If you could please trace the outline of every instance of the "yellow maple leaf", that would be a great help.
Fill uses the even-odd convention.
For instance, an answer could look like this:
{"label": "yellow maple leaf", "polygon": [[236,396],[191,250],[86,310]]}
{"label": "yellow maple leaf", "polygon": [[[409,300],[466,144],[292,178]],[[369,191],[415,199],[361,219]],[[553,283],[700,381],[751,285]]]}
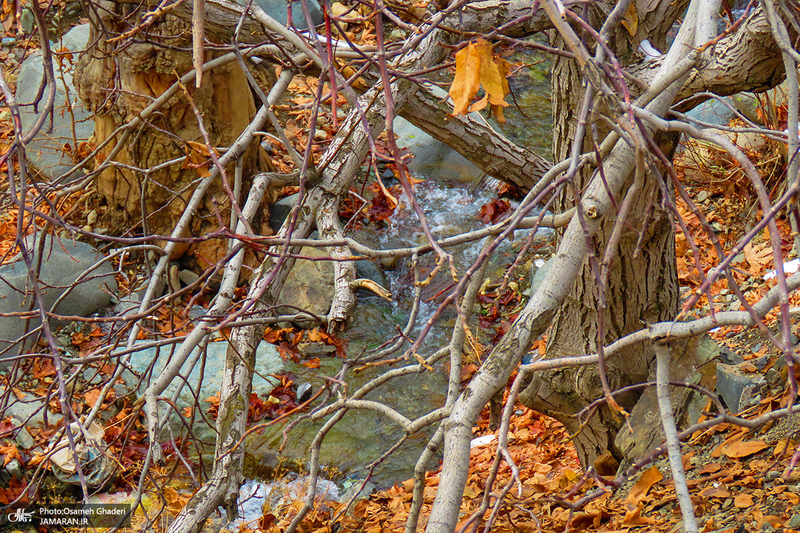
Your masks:
{"label": "yellow maple leaf", "polygon": [[621,23],[629,33],[631,36],[635,36],[638,30],[638,14],[636,9],[635,2],[631,2],[623,19]]}
{"label": "yellow maple leaf", "polygon": [[627,501],[633,503],[638,504],[647,494],[652,486],[663,479],[663,476],[657,467],[653,466],[644,472],[631,490],[627,498]]}
{"label": "yellow maple leaf", "polygon": [[[507,92],[508,85],[505,75],[508,71],[505,60],[493,57],[491,44],[483,39],[479,39],[475,45],[480,59],[480,82],[484,89],[488,98],[488,103],[494,106],[508,106],[504,99]],[[505,71],[501,73],[501,68]]]}
{"label": "yellow maple leaf", "polygon": [[[497,58],[493,56],[491,43],[483,39],[478,39],[475,43],[471,43],[456,54],[456,74],[449,92],[454,104],[453,116],[470,112],[479,111],[489,105],[492,113],[499,122],[504,123],[503,108],[509,105],[505,100],[505,96],[510,92],[507,76],[511,68],[510,64],[502,58]],[[485,92],[485,96],[476,102],[471,103],[481,86]]]}
{"label": "yellow maple leaf", "polygon": [[511,64],[503,58],[494,58],[493,61],[497,66],[501,81],[501,89],[502,91],[499,103],[492,103],[492,112],[498,122],[504,125],[505,121],[502,108],[508,106],[504,99],[510,92],[507,76],[511,70]]}
{"label": "yellow maple leaf", "polygon": [[471,102],[480,87],[480,57],[474,44],[470,43],[468,46],[456,53],[456,73],[452,84],[449,93],[454,103],[454,107],[453,116],[467,113]]}

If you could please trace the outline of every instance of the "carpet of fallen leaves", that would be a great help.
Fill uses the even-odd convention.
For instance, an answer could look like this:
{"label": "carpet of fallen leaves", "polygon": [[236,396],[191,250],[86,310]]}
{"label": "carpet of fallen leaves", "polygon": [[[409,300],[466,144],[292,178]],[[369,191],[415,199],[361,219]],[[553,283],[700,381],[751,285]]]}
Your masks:
{"label": "carpet of fallen leaves", "polygon": [[[475,525],[482,529],[491,515],[495,517],[489,530],[495,532],[546,532],[569,531],[621,532],[634,531],[677,532],[681,519],[668,465],[663,459],[645,470],[619,491],[608,490],[601,477],[595,480],[584,478],[569,439],[557,421],[523,408],[513,415],[509,439],[509,451],[519,471],[520,487],[515,484],[496,508],[496,496],[513,480],[509,465],[503,463],[491,494],[491,504]],[[683,458],[702,531],[734,533],[777,529],[789,533],[798,529],[786,526],[791,521],[796,521],[800,503],[800,471],[781,478],[788,466],[797,443],[787,437],[772,443],[740,429],[720,427],[694,436]],[[360,502],[337,522],[341,531],[376,533],[402,531],[410,509],[413,481],[407,479]],[[497,452],[495,437],[474,445],[471,451],[470,472],[461,506],[461,521],[456,531],[460,531],[482,504],[486,482]],[[425,479],[424,503],[418,527],[424,528],[438,487],[439,472],[430,472]],[[304,531],[331,532],[330,513],[312,513],[304,525]],[[581,509],[574,512],[564,502],[573,502],[598,489],[605,491]],[[279,531],[292,518],[289,513],[263,531]],[[488,419],[484,415],[475,434],[495,435],[485,430]],[[762,404],[762,410],[771,407],[772,398]]]}

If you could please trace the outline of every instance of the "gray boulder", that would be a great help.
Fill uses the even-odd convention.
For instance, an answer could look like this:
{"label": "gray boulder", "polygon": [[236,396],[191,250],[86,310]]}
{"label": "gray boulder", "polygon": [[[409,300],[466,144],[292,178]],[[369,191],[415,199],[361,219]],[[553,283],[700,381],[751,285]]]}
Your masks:
{"label": "gray boulder", "polygon": [[[709,124],[720,126],[727,126],[730,121],[735,115],[733,110],[720,100],[712,99],[704,102],[686,113],[687,117]],[[724,99],[731,104],[730,98]]]}
{"label": "gray boulder", "polygon": [[423,176],[436,176],[443,179],[449,179],[463,183],[474,183],[484,176],[484,172],[456,151],[432,137],[403,118],[397,117],[394,122],[393,128],[398,137],[396,141],[398,147],[408,149],[415,157],[407,163],[411,173]]}
{"label": "gray boulder", "polygon": [[[291,3],[291,10],[293,26],[300,30],[304,30],[308,28],[302,6],[302,1],[306,1],[310,14],[313,26],[318,26],[324,21],[324,17],[320,8],[319,3],[315,0],[293,0]],[[288,24],[288,16],[287,2],[284,0],[255,0],[255,3],[260,7],[271,17],[284,26]],[[240,0],[238,1],[243,5],[247,3]]]}
{"label": "gray boulder", "polygon": [[[408,149],[415,157],[407,164],[410,172],[424,176],[435,176],[439,179],[448,179],[464,183],[475,183],[485,176],[484,172],[475,165],[453,149],[442,143],[402,118],[398,117],[394,119],[393,128],[394,132],[397,136],[396,142],[398,147]],[[427,87],[439,98],[448,98],[447,92],[433,85]],[[472,115],[478,120],[485,121],[480,114],[476,113]]]}
{"label": "gray boulder", "polygon": [[[65,150],[65,146],[77,154],[77,144],[88,141],[94,131],[94,122],[78,97],[73,82],[73,70],[77,60],[77,54],[87,47],[89,32],[89,24],[83,24],[74,28],[55,43],[51,43],[51,49],[56,50],[66,49],[74,54],[73,58],[60,61],[53,61],[56,81],[56,91],[52,124],[50,116],[34,139],[25,149],[29,163],[48,180],[54,180],[62,177],[74,164],[72,156]],[[37,120],[39,113],[46,102],[48,91],[47,87],[35,110],[32,105],[44,76],[42,56],[40,52],[35,52],[22,63],[18,79],[16,99],[19,104],[23,129],[27,131]],[[82,177],[82,173],[77,171],[65,178],[68,182]]]}
{"label": "gray boulder", "polygon": [[279,200],[270,206],[270,226],[277,234],[285,220],[289,215],[294,207],[300,194],[292,194],[294,195],[287,196]]}
{"label": "gray boulder", "polygon": [[[50,311],[57,300],[64,296],[53,312],[61,315],[88,316],[111,303],[111,295],[118,290],[112,266],[106,262],[98,264],[104,256],[87,243],[47,237],[44,245],[39,276],[39,287],[46,310]],[[26,265],[19,253],[9,264],[0,266],[0,353],[17,343],[24,331],[25,322],[14,316],[1,316],[5,314],[30,310],[34,296]],[[30,320],[28,332],[42,325],[39,318]],[[55,320],[50,321],[51,327],[61,327],[68,322]],[[30,248],[34,243],[32,237],[27,237],[26,243]],[[39,239],[33,249],[38,248]]]}
{"label": "gray boulder", "polygon": [[[318,316],[328,314],[334,293],[333,274],[334,274],[332,261],[307,260],[303,259],[296,261],[294,266],[286,278],[282,291],[278,300],[280,304],[286,304],[297,308],[304,309]],[[318,258],[328,256],[328,251],[311,247],[303,247],[299,254],[307,257]],[[298,312],[293,308],[283,308],[281,314]]]}
{"label": "gray boulder", "polygon": [[[186,380],[176,378],[161,396],[172,398],[180,385],[185,384],[175,401],[180,409],[195,405],[194,390],[203,407],[208,407],[201,402],[210,397],[219,395],[224,373],[224,367],[228,346],[228,342],[208,342],[204,362],[198,347],[189,357],[184,367],[196,360]],[[254,375],[252,392],[264,396],[268,395],[279,382],[278,378],[271,375],[284,372],[284,363],[275,346],[262,341],[256,350],[256,362],[257,374]],[[143,393],[148,384],[165,369],[178,345],[157,348],[153,347],[142,349],[131,354],[130,365],[135,372],[143,376],[138,388],[139,394]],[[137,388],[137,384],[132,381],[133,376],[129,375],[124,378],[132,389]]]}
{"label": "gray boulder", "polygon": [[748,407],[748,400],[755,396],[763,385],[767,382],[761,373],[748,371],[748,367],[753,365],[749,363],[733,365],[719,363],[715,366],[717,379],[716,386],[717,391],[731,412],[735,414]]}
{"label": "gray boulder", "polygon": [[[2,416],[11,418],[16,427],[18,421],[26,428],[57,425],[63,417],[59,414],[49,413],[47,398],[27,393],[17,394],[13,392],[8,392],[5,386],[0,386],[0,394],[9,399],[2,412]],[[22,433],[22,429],[14,435],[19,445],[25,449],[30,449],[29,432]]]}
{"label": "gray boulder", "polygon": [[[627,422],[620,430],[615,440],[615,444],[625,458],[625,464],[641,459],[662,443],[664,437],[655,387],[648,387],[642,395],[631,412]],[[676,341],[672,351],[669,372],[670,380],[700,385],[708,389],[714,388],[714,366],[711,362],[719,359],[719,346],[707,334],[687,340]],[[680,430],[692,422],[692,404],[696,397],[704,404],[708,399],[693,390],[685,387],[670,387],[670,398],[674,412],[676,423]],[[649,378],[651,382],[655,380],[655,363],[653,363]]]}

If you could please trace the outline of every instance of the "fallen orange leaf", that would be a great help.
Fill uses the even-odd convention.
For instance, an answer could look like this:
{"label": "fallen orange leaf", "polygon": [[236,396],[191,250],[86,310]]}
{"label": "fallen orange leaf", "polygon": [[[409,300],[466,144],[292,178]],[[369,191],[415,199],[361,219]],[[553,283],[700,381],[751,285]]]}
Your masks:
{"label": "fallen orange leaf", "polygon": [[24,464],[24,461],[16,445],[14,443],[4,446],[0,446],[0,454],[3,454],[5,456],[3,460],[3,466],[5,467],[11,460],[16,458],[20,463]]}
{"label": "fallen orange leaf", "polygon": [[663,479],[663,476],[657,467],[653,466],[644,472],[631,490],[627,498],[627,502],[637,503],[645,496],[653,485]]}
{"label": "fallen orange leaf", "polygon": [[741,493],[734,498],[734,505],[737,507],[742,509],[751,507],[754,504],[752,495],[743,493]]}
{"label": "fallen orange leaf", "polygon": [[622,523],[629,525],[649,525],[657,522],[655,518],[645,517],[641,516],[642,507],[639,505],[635,506],[632,510],[630,504]]}
{"label": "fallen orange leaf", "polygon": [[762,441],[741,441],[739,442],[735,442],[727,445],[723,445],[721,452],[731,458],[740,458],[752,455],[768,447],[766,443]]}

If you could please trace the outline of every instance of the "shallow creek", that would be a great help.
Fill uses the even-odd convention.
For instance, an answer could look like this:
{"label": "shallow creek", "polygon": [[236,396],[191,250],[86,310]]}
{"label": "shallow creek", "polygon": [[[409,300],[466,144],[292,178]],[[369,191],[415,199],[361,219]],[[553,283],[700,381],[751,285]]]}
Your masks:
{"label": "shallow creek", "polygon": [[[481,182],[478,174],[457,162],[453,166],[449,154],[438,170],[429,166],[415,176],[425,181],[416,185],[416,198],[425,214],[433,234],[441,238],[484,227],[478,216],[481,206],[497,197],[492,187]],[[324,468],[324,477],[341,486],[346,479],[364,479],[367,475],[366,467],[394,444],[404,433],[397,425],[372,411],[350,411],[327,436],[322,446],[320,461]],[[390,303],[361,291],[353,324],[342,336],[347,339],[348,358],[381,345],[405,326],[410,313],[413,296],[413,273],[410,260],[400,260],[393,270],[385,273],[394,300]],[[277,456],[284,426],[272,427],[250,437],[247,443],[246,476],[267,481],[288,472],[304,472],[310,444],[321,424],[301,423],[290,432],[283,452]],[[512,105],[506,109],[507,124],[501,127],[505,134],[545,155],[549,152],[549,136],[551,132],[550,104],[547,92],[549,85],[541,69],[529,71],[530,79],[511,84],[519,109]],[[441,364],[433,371],[394,380],[369,394],[366,399],[383,402],[412,419],[444,404],[447,374]],[[365,226],[352,234],[367,246],[386,248],[412,246],[425,242],[418,219],[411,209],[407,198],[402,198],[387,227]],[[432,433],[432,429],[413,436],[389,458],[377,466],[370,480],[379,489],[412,477],[414,464]],[[287,366],[298,384],[308,382],[315,392],[323,383],[323,375],[334,376],[341,367],[342,359],[323,358],[319,369],[311,369],[291,363]],[[487,276],[501,278],[504,268],[513,261],[528,232],[517,231],[513,243],[505,241],[493,256]],[[420,353],[425,357],[448,342],[456,314],[450,309],[426,338]],[[478,255],[482,242],[450,248],[459,273],[463,273]],[[348,394],[387,370],[385,366],[347,374]],[[439,306],[435,300],[423,305],[410,338],[416,339],[421,327]],[[272,485],[249,482],[245,490],[256,492]],[[431,258],[420,258],[423,270],[433,267]],[[428,289],[429,297],[447,286],[443,281],[442,286]]]}

